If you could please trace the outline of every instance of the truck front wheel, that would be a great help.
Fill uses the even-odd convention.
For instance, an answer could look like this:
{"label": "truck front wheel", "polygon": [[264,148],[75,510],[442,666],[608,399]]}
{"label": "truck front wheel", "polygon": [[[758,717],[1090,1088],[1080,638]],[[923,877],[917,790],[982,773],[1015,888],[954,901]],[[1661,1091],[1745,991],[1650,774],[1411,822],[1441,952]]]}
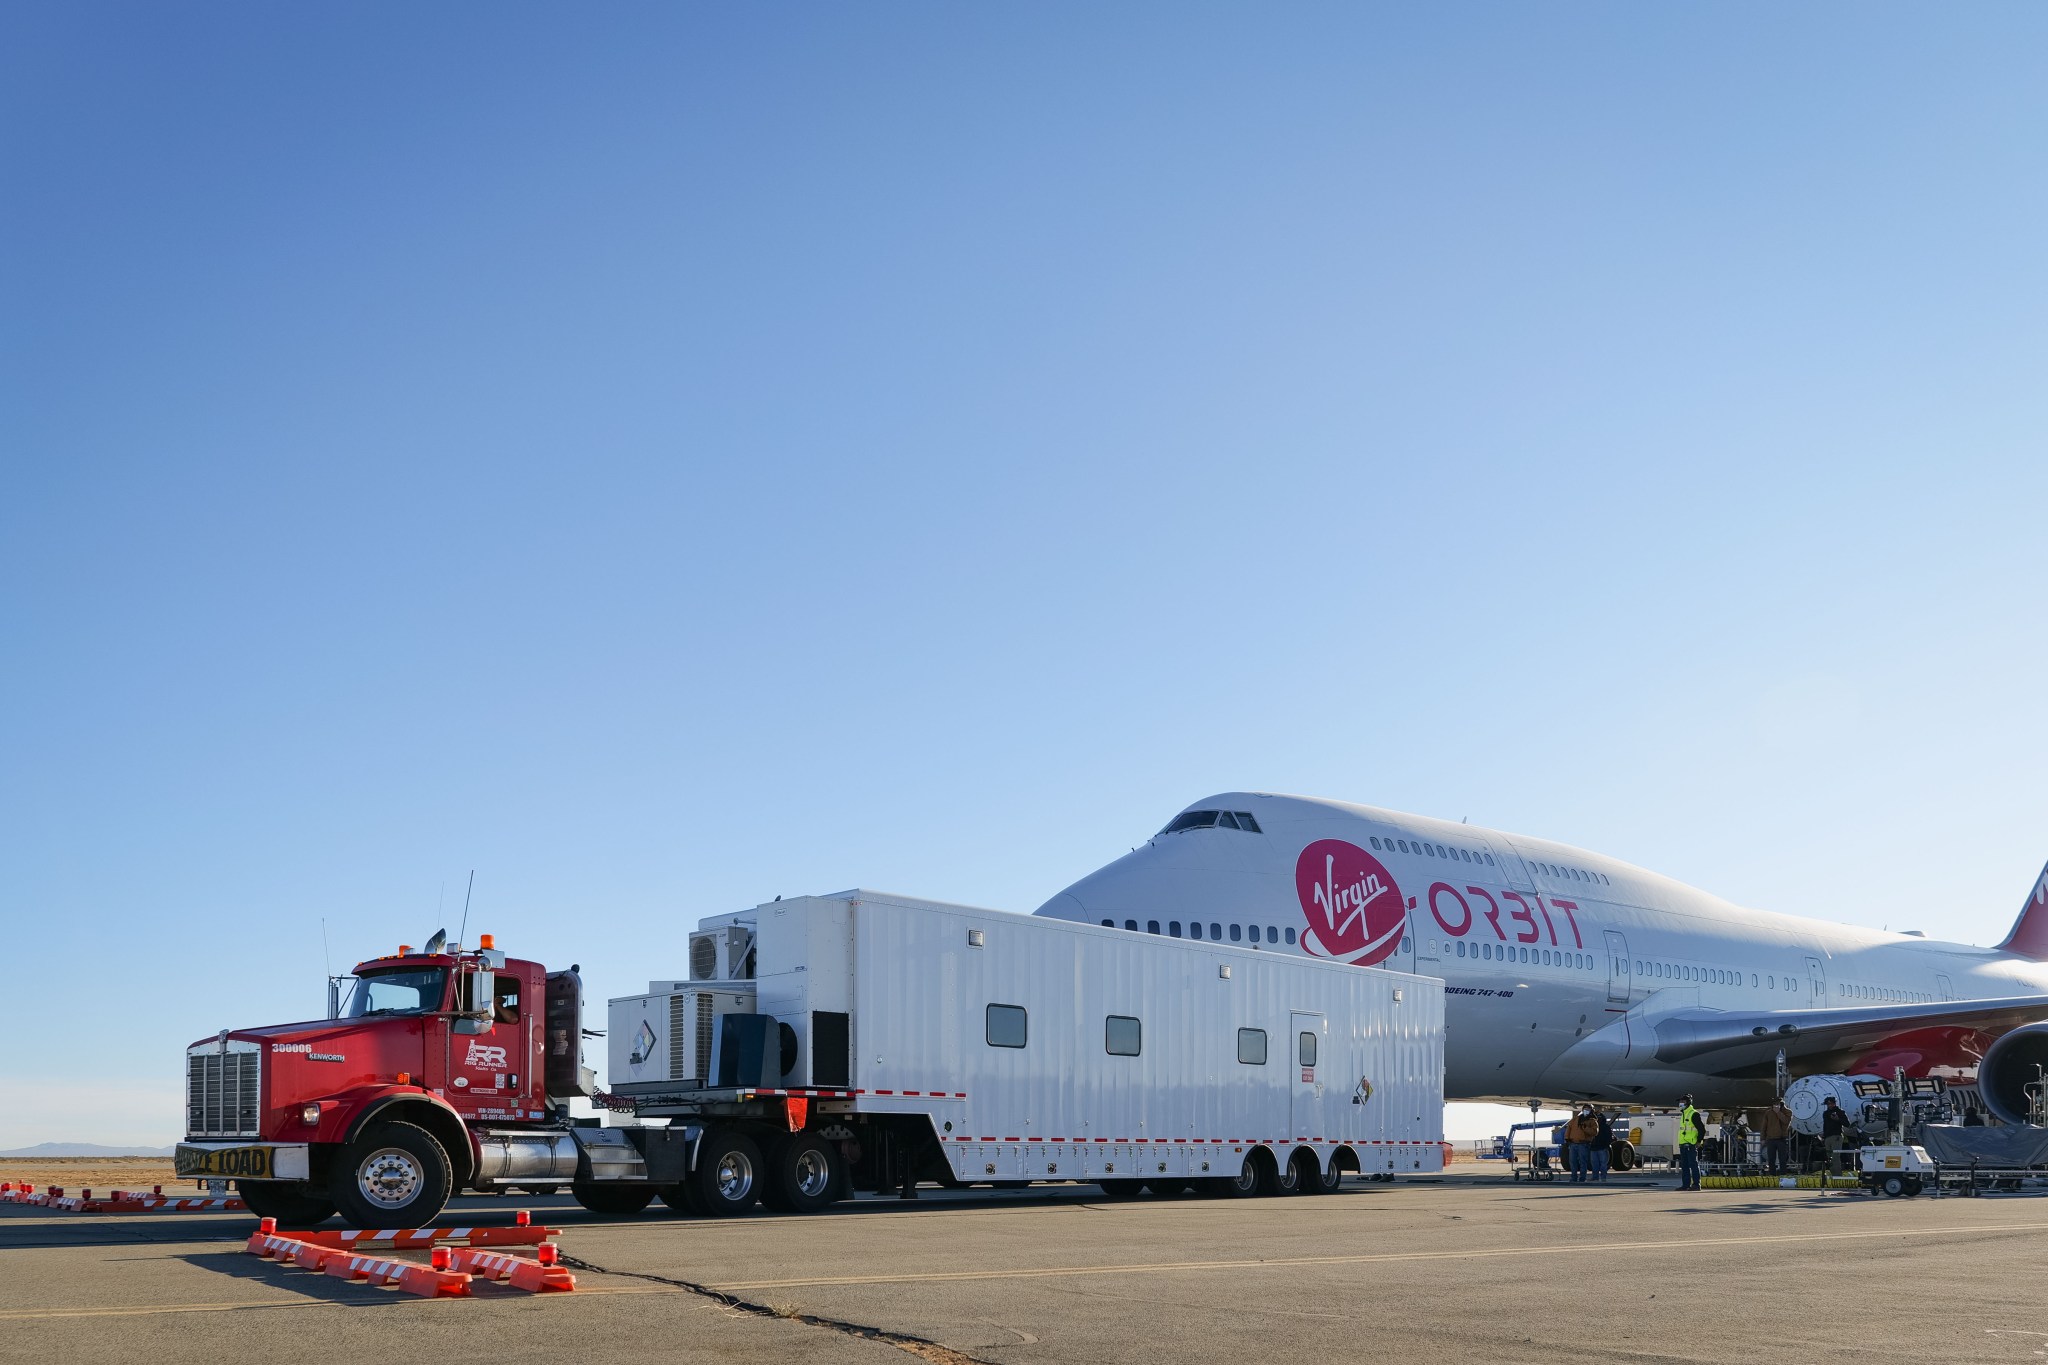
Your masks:
{"label": "truck front wheel", "polygon": [[452,1192],[451,1162],[435,1138],[417,1125],[396,1121],[371,1123],[344,1149],[330,1171],[330,1195],[348,1222],[360,1228],[413,1228],[427,1226],[444,1210]]}
{"label": "truck front wheel", "polygon": [[273,1218],[281,1229],[300,1229],[311,1228],[331,1217],[338,1209],[334,1202],[315,1193],[314,1188],[285,1181],[237,1181],[238,1192],[250,1212],[259,1218]]}

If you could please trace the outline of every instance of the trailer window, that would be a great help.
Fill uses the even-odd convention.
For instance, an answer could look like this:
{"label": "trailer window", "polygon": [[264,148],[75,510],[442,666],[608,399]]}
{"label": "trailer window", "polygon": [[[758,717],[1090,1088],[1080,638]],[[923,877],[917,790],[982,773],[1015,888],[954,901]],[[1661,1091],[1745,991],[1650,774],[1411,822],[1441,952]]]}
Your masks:
{"label": "trailer window", "polygon": [[990,1046],[1008,1048],[1025,1048],[1028,1035],[1028,1021],[1026,1008],[1014,1005],[991,1004],[986,1007],[985,1024],[986,1041]]}
{"label": "trailer window", "polygon": [[1106,1020],[1105,1045],[1107,1054],[1122,1056],[1141,1056],[1142,1040],[1142,1025],[1138,1018],[1125,1016],[1108,1016]]}
{"label": "trailer window", "polygon": [[1302,1031],[1298,1035],[1299,1051],[1299,1064],[1304,1067],[1314,1067],[1317,1063],[1317,1037],[1314,1032]]}
{"label": "trailer window", "polygon": [[1237,1033],[1238,1063],[1252,1065],[1264,1065],[1267,1060],[1267,1038],[1264,1030],[1247,1028],[1240,1028]]}

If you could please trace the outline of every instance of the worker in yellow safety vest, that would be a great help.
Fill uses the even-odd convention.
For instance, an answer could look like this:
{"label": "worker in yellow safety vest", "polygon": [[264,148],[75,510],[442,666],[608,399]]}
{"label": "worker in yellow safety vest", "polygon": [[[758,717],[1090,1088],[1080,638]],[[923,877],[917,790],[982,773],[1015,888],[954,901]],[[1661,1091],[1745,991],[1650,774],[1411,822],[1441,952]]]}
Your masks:
{"label": "worker in yellow safety vest", "polygon": [[1696,1190],[1701,1189],[1700,1146],[1705,1134],[1705,1123],[1702,1115],[1694,1106],[1692,1094],[1688,1094],[1682,1097],[1677,1136],[1681,1183],[1679,1188],[1683,1190]]}

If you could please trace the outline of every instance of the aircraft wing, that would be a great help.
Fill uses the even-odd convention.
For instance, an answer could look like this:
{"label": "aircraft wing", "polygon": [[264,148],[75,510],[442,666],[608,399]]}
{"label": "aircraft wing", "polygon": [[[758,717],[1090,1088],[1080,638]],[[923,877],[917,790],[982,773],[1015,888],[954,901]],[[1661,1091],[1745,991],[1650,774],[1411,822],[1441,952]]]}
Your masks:
{"label": "aircraft wing", "polygon": [[1661,1016],[1649,1021],[1655,1041],[1654,1056],[1660,1062],[1710,1074],[1734,1076],[1769,1074],[1780,1049],[1803,1070],[1840,1071],[1892,1040],[1929,1030],[1966,1030],[1995,1036],[2027,1022],[2048,1019],[2048,994],[1917,1004],[1748,1012],[1692,1009]]}

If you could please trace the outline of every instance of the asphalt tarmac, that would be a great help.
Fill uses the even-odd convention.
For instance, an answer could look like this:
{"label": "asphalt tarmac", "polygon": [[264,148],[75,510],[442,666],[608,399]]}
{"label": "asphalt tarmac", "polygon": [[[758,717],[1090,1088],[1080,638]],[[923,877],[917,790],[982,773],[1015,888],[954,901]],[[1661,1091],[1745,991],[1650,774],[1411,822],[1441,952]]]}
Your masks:
{"label": "asphalt tarmac", "polygon": [[2022,1197],[1888,1199],[1817,1191],[1677,1191],[1669,1178],[1592,1187],[1519,1185],[1486,1171],[1269,1200],[1155,1199],[1107,1203],[1089,1186],[951,1193],[928,1188],[917,1202],[863,1197],[821,1216],[688,1220],[661,1210],[625,1219],[592,1215],[564,1200],[461,1199],[443,1222],[508,1223],[516,1206],[563,1230],[558,1243],[579,1272],[577,1292],[539,1296],[483,1285],[472,1299],[426,1300],[262,1261],[242,1250],[252,1222],[244,1215],[88,1215],[0,1205],[0,1360],[133,1361],[301,1360],[556,1361],[650,1356],[687,1361],[995,1362],[1366,1360],[1436,1361],[2036,1361],[2048,1354],[2048,1200]]}

